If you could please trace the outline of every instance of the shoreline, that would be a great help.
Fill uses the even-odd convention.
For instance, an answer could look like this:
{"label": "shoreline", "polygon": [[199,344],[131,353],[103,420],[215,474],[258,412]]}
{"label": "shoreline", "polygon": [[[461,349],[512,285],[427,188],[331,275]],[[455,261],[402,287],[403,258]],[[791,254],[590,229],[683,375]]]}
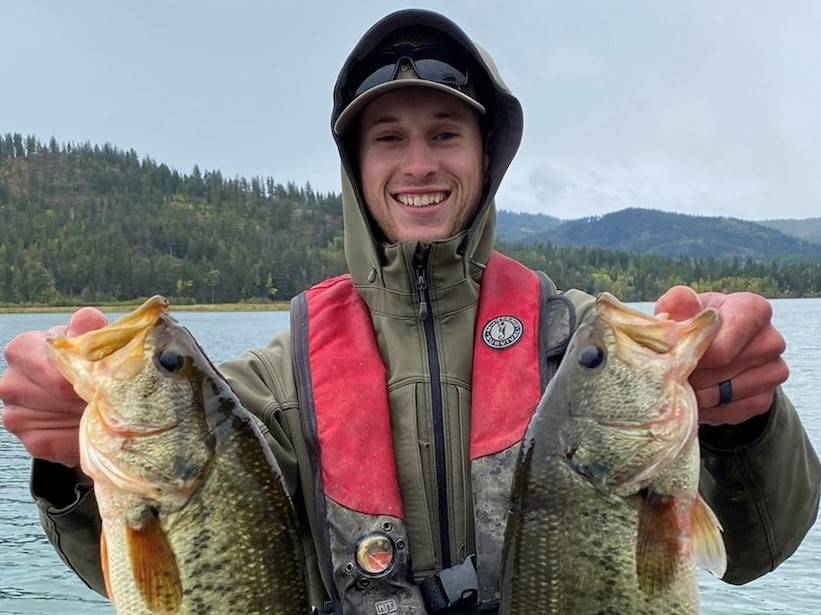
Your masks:
{"label": "shoreline", "polygon": [[[233,312],[290,311],[290,301],[275,301],[263,303],[236,303],[171,305],[170,312]],[[89,307],[89,303],[67,306],[50,306],[22,305],[0,306],[0,314],[47,313],[71,313],[83,307]],[[132,303],[90,305],[104,312],[130,312],[144,303],[140,301]],[[821,299],[817,295],[807,297],[766,297],[767,301],[778,300],[805,299]],[[651,301],[633,301],[627,303],[654,303]]]}
{"label": "shoreline", "polygon": [[[171,305],[170,312],[235,312],[250,311],[254,312],[265,311],[286,311],[290,309],[290,304],[286,300],[267,303],[239,303]],[[0,306],[0,314],[41,313],[71,313],[83,307],[87,307],[86,303],[72,306]],[[94,305],[93,307],[105,312],[129,312],[140,306],[142,302],[135,303],[109,304]]]}

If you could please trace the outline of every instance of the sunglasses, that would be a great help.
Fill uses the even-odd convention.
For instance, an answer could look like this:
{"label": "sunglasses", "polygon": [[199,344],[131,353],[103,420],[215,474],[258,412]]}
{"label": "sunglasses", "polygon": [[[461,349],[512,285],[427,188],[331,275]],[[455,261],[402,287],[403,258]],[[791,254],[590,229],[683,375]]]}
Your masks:
{"label": "sunglasses", "polygon": [[351,79],[353,83],[359,82],[358,86],[349,92],[351,99],[355,98],[366,91],[383,83],[393,81],[401,70],[412,68],[419,78],[449,86],[458,89],[468,84],[468,62],[465,56],[449,51],[441,46],[431,46],[427,47],[411,47],[396,49],[370,57],[367,65],[357,72],[365,75],[361,80]]}

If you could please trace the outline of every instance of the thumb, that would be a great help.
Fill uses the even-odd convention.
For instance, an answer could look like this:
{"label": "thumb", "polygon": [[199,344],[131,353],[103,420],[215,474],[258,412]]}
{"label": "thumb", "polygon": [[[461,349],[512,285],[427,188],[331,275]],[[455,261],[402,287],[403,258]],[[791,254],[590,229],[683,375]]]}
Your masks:
{"label": "thumb", "polygon": [[78,336],[89,331],[101,328],[108,324],[106,316],[98,309],[91,307],[85,307],[76,311],[72,316],[68,325],[67,334],[69,338]]}
{"label": "thumb", "polygon": [[655,305],[655,314],[667,313],[672,320],[681,321],[692,317],[699,313],[704,307],[697,293],[692,289],[686,286],[679,285],[671,288],[659,298]]}

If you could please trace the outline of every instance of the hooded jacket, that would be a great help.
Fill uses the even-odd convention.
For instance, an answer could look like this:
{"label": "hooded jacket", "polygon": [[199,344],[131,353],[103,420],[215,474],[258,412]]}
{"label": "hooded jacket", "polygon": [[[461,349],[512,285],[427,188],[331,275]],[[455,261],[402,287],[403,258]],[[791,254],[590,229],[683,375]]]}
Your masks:
{"label": "hooded jacket", "polygon": [[[342,188],[346,258],[354,285],[368,307],[386,374],[394,448],[415,578],[419,580],[460,562],[476,550],[468,449],[470,440],[472,347],[482,273],[494,243],[495,215],[494,195],[518,147],[524,129],[521,108],[500,77],[492,59],[449,20],[429,11],[407,10],[386,17],[367,32],[344,65],[334,91],[332,126],[346,104],[344,89],[347,71],[391,30],[413,24],[439,28],[461,43],[487,74],[492,86],[490,99],[481,101],[487,108],[486,152],[489,160],[481,201],[469,226],[452,237],[424,245],[411,241],[389,244],[381,240],[360,194],[354,141],[335,133],[342,164]],[[727,582],[744,583],[774,569],[795,550],[815,519],[819,497],[819,463],[792,405],[779,389],[769,413],[736,427],[701,428],[702,494],[722,523],[728,556]],[[219,366],[241,401],[259,420],[288,485],[300,518],[311,597],[316,606],[328,599],[328,580],[321,577],[316,555],[322,529],[317,527],[316,490],[301,422],[290,335],[284,332],[266,346]],[[92,488],[70,483],[70,470],[35,459],[31,486],[47,535],[66,563],[95,590],[105,593],[99,562],[99,520]],[[433,344],[420,316],[419,273],[425,275],[430,301]],[[567,291],[580,319],[593,298],[579,291]],[[433,416],[433,397],[441,398],[441,415]]]}

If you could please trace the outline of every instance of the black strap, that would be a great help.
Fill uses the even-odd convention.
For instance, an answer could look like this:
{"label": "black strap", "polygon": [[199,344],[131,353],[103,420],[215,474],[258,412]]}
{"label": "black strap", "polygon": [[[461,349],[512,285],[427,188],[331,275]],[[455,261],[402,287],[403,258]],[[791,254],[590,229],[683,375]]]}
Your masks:
{"label": "black strap", "polygon": [[320,613],[342,613],[340,596],[334,580],[329,527],[323,488],[318,433],[316,422],[316,410],[313,394],[309,357],[309,318],[306,292],[302,292],[291,300],[291,317],[292,359],[294,367],[297,392],[300,403],[300,413],[303,435],[314,475],[316,511],[321,540],[316,544],[320,573],[325,589],[330,601],[326,603]]}
{"label": "black strap", "polygon": [[423,580],[420,585],[420,590],[427,609],[432,615],[443,614],[453,607],[466,607],[475,605],[477,601],[479,588],[478,577],[472,557],[468,557],[463,563],[444,570]]}

